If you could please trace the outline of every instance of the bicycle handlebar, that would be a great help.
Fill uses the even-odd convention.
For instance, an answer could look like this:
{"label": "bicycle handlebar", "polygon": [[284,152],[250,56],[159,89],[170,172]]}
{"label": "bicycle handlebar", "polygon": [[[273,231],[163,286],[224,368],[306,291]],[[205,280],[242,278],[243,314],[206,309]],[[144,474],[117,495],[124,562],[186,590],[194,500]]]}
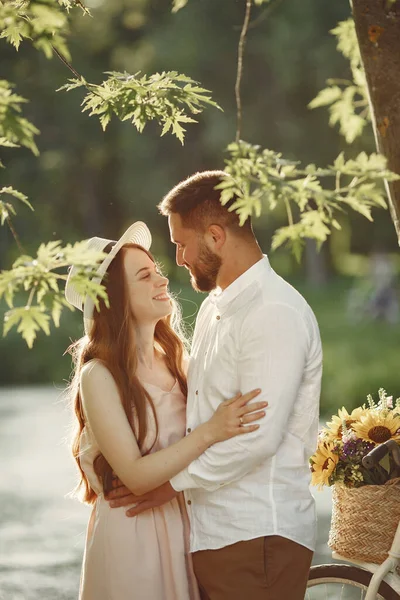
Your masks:
{"label": "bicycle handlebar", "polygon": [[383,443],[376,447],[372,450],[362,459],[362,463],[365,468],[371,469],[378,464],[381,459],[389,453],[391,454],[395,463],[400,467],[400,448],[396,441],[391,439]]}

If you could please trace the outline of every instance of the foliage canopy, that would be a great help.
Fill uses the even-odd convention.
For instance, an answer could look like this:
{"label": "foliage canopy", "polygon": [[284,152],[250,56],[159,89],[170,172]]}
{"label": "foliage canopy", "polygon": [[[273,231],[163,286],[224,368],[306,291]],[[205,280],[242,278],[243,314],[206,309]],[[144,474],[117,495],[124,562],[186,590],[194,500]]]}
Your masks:
{"label": "foliage canopy", "polygon": [[[237,200],[231,208],[239,213],[242,224],[249,215],[257,216],[283,205],[287,215],[287,224],[275,232],[272,248],[288,245],[299,261],[306,238],[313,239],[320,245],[325,242],[333,228],[339,228],[338,214],[349,208],[371,220],[371,209],[386,206],[382,182],[400,178],[387,170],[385,158],[377,154],[367,155],[363,152],[353,159],[345,159],[342,152],[328,168],[310,164],[304,167],[276,152],[237,139],[227,147],[226,171],[233,176],[222,185],[222,203],[237,195]],[[91,18],[90,13],[79,0],[13,0],[6,2],[0,0],[0,38],[18,50],[22,43],[29,42],[49,59],[57,55],[75,76],[59,89],[69,91],[84,87],[85,93],[81,109],[98,118],[102,128],[106,129],[112,117],[130,122],[140,134],[149,122],[156,121],[161,127],[160,135],[171,134],[184,144],[185,124],[196,123],[195,117],[207,107],[219,108],[208,91],[191,78],[175,71],[150,74],[108,71],[102,84],[91,83],[73,68],[67,42],[70,31],[70,14],[72,10],[80,10],[83,18]],[[104,288],[90,283],[99,257],[86,250],[84,242],[63,246],[61,242],[41,243],[36,256],[26,256],[11,220],[17,213],[15,199],[32,208],[26,195],[5,184],[0,190],[0,223],[9,226],[21,250],[21,255],[10,269],[0,273],[0,296],[6,300],[9,310],[5,315],[4,335],[14,326],[31,347],[40,328],[48,335],[50,320],[58,327],[61,310],[67,305],[59,285],[66,277],[65,270],[68,264],[78,267],[77,284],[92,297],[104,297]],[[338,49],[350,62],[352,80],[328,80],[328,86],[310,103],[310,107],[329,106],[331,126],[339,124],[341,133],[350,144],[363,130],[369,118],[365,77],[352,21],[339,22],[333,32],[338,41]],[[15,149],[22,145],[38,155],[36,140],[39,130],[22,115],[22,105],[27,101],[14,92],[14,86],[3,79],[0,83],[0,145]],[[240,38],[236,95],[239,113],[242,60],[251,7],[268,4],[270,0],[243,0],[246,16]],[[172,11],[177,12],[187,4],[187,0],[173,0]],[[15,302],[20,302],[21,293],[26,294],[27,300],[23,306],[15,306]]]}

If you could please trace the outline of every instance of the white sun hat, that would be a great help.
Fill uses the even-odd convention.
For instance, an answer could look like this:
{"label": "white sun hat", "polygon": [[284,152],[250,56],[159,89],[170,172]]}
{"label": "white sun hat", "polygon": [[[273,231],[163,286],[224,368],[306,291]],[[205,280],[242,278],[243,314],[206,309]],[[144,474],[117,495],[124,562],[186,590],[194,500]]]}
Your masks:
{"label": "white sun hat", "polygon": [[[109,266],[121,248],[126,244],[130,243],[138,245],[149,251],[151,244],[152,238],[149,230],[145,223],[138,221],[131,225],[125,232],[118,241],[111,240],[97,237],[90,238],[87,242],[88,248],[101,252],[105,250],[110,244],[113,244],[112,248],[98,268],[96,274],[92,279],[93,282],[100,284]],[[65,288],[65,296],[68,302],[83,312],[85,332],[88,333],[91,327],[95,306],[93,300],[88,296],[84,296],[77,291],[72,279],[79,269],[73,266],[70,270]]]}

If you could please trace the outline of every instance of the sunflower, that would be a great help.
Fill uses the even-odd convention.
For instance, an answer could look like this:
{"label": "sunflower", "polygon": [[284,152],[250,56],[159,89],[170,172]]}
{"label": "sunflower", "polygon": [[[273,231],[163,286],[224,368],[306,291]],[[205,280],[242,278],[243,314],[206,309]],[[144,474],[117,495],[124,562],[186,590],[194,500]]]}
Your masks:
{"label": "sunflower", "polygon": [[346,422],[346,429],[354,429],[353,425],[360,420],[360,418],[366,414],[366,409],[359,407],[355,409],[349,414],[345,407],[342,407],[342,409],[339,409],[338,414],[332,417],[332,421],[327,423],[327,427],[325,431],[326,438],[331,441],[339,440],[342,439],[343,433],[343,422]]}
{"label": "sunflower", "polygon": [[334,442],[326,442],[324,443],[320,443],[316,452],[310,459],[312,475],[312,485],[318,486],[320,489],[325,485],[329,485],[329,479],[335,469],[339,459],[339,456],[333,451],[335,446]]}
{"label": "sunflower", "polygon": [[375,410],[367,411],[367,414],[361,418],[360,422],[354,424],[353,428],[357,436],[362,439],[376,444],[380,444],[390,439],[399,440],[400,442],[400,415],[390,412]]}

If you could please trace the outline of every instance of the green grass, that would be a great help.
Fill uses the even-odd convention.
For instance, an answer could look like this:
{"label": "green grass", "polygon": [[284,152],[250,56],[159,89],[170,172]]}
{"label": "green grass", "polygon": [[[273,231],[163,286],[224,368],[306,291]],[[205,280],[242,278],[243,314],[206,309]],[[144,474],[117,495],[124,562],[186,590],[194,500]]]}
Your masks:
{"label": "green grass", "polygon": [[375,396],[381,386],[396,397],[400,395],[399,362],[400,323],[392,324],[364,319],[356,323],[351,321],[346,314],[347,294],[352,282],[344,280],[336,282],[320,290],[315,290],[304,288],[301,291],[313,309],[319,322],[324,354],[324,369],[321,400],[321,413],[328,417],[342,406],[351,409],[364,403],[368,392]]}

